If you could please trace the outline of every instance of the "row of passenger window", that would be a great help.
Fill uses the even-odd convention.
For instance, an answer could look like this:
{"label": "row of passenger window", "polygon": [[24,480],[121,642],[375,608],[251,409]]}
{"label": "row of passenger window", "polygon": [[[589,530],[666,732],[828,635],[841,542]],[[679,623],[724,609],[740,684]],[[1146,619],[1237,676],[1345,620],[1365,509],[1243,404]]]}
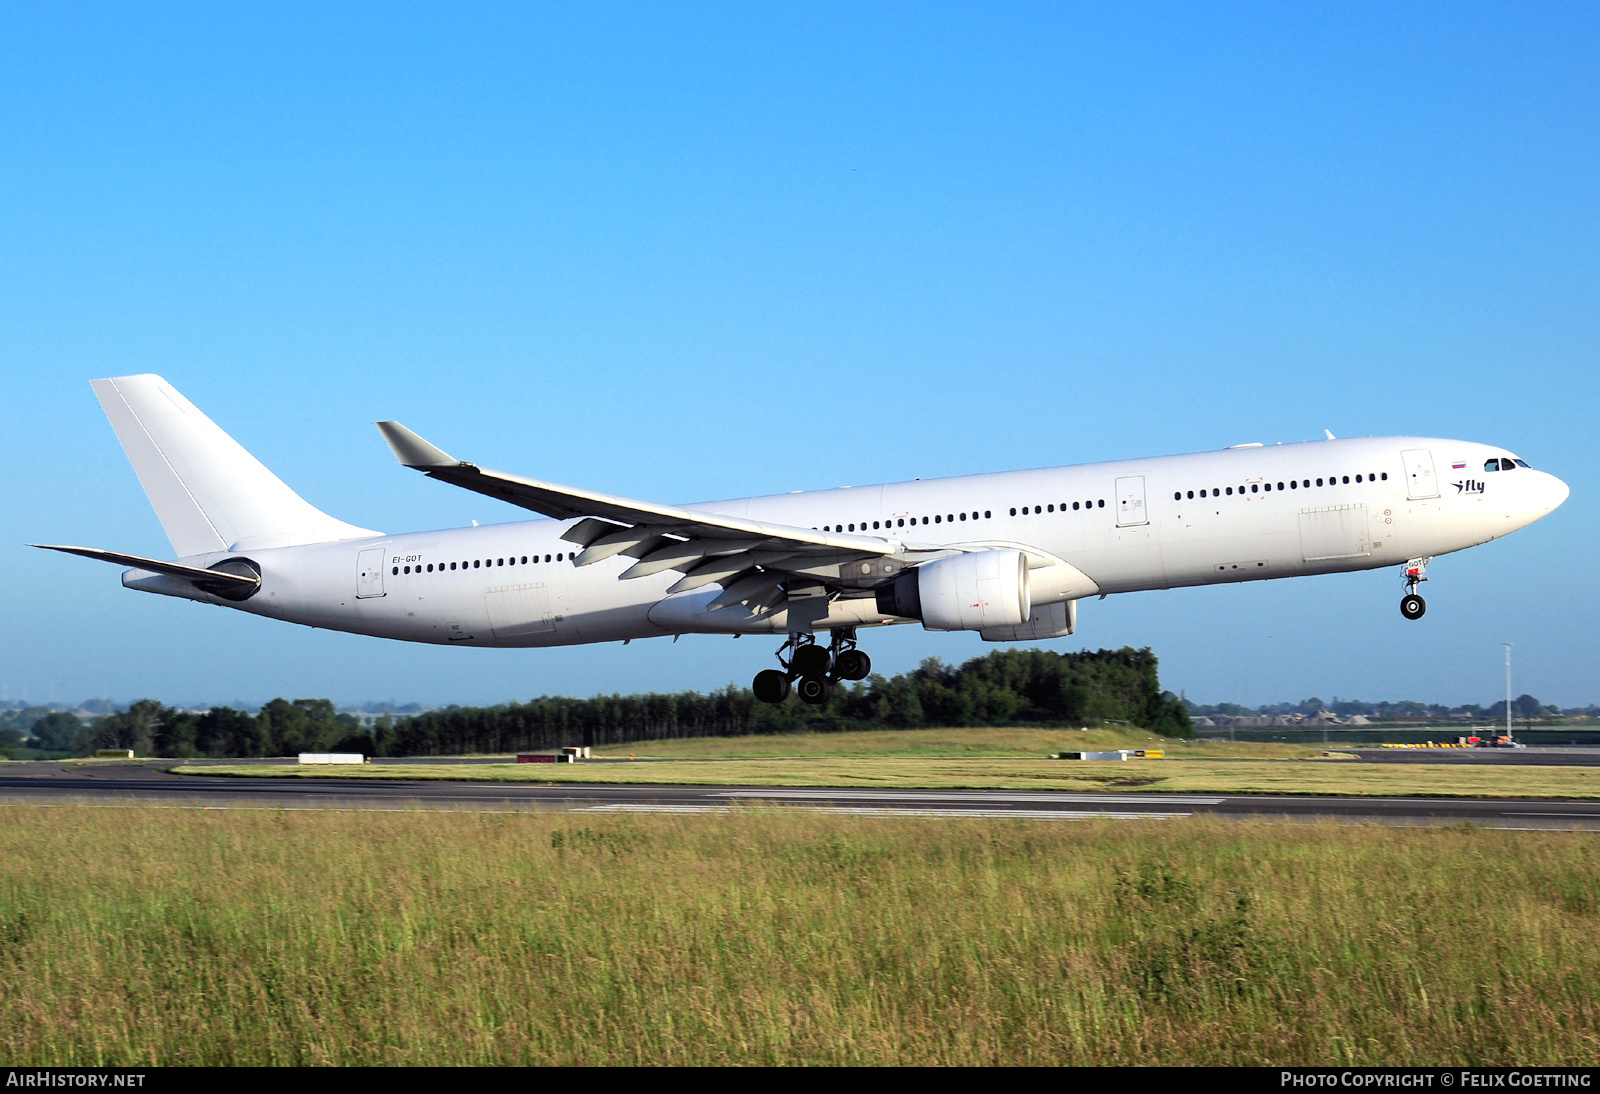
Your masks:
{"label": "row of passenger window", "polygon": [[[950,523],[980,520],[979,511],[972,511],[969,515],[966,511],[959,514],[948,514],[907,518],[900,518],[871,522],[871,530],[906,528],[908,520],[911,526],[934,524]],[[830,530],[836,532],[868,531],[868,525],[865,520],[858,524],[854,523],[824,526],[820,529],[814,526],[812,530]],[[980,519],[992,519],[991,511],[982,511]]]}
{"label": "row of passenger window", "polygon": [[[539,554],[531,556],[520,556],[520,564],[517,556],[492,559],[470,560],[457,563],[452,561],[448,566],[444,563],[410,566],[393,566],[391,570],[392,575],[436,572],[455,571],[459,566],[461,570],[537,564],[541,562]],[[553,555],[554,562],[561,562],[565,560],[565,552]],[[552,560],[552,555],[544,554],[542,561],[549,564]]]}
{"label": "row of passenger window", "polygon": [[[1313,479],[1276,482],[1277,491],[1305,489],[1313,489]],[[1351,483],[1352,479],[1350,475],[1314,479],[1314,487],[1332,486]],[[1224,487],[1199,490],[1199,497],[1217,497],[1235,494],[1235,487]],[[1368,473],[1364,477],[1361,473],[1354,476],[1354,483],[1385,481],[1389,478],[1387,473],[1375,474]],[[1273,492],[1274,484],[1268,482],[1249,484],[1248,493]],[[1194,499],[1197,493],[1193,490],[1174,492],[1174,500]],[[1246,485],[1239,485],[1236,492],[1242,495],[1248,491]]]}
{"label": "row of passenger window", "polygon": [[[905,528],[908,522],[912,526],[984,520],[992,519],[992,510],[966,512],[886,520],[870,522],[870,530]],[[868,522],[864,521],[857,523],[837,524],[812,530],[830,530],[836,532],[852,532],[869,530]],[[1105,508],[1104,498],[1097,501],[1071,502],[1071,510],[1098,508]],[[1031,513],[1056,512],[1058,506],[1052,504],[1045,506],[1035,505],[1031,507]],[[1010,516],[1029,515],[1030,507],[1010,508]],[[1059,507],[1062,512],[1068,511],[1068,503],[1062,502]]]}
{"label": "row of passenger window", "polygon": [[[1105,508],[1105,499],[1099,499],[1080,502],[1075,501],[1071,503],[1070,510],[1077,511],[1083,509]],[[1036,514],[1043,512],[1053,513],[1057,511],[1057,505],[1051,504],[1043,507],[1036,505],[1032,506],[1031,513]],[[1026,516],[1030,514],[1030,509],[1027,505],[1020,508],[1020,515]],[[1060,512],[1068,512],[1068,504],[1064,502],[1059,505]],[[1019,515],[1019,509],[1013,508],[1009,511],[1011,516]]]}

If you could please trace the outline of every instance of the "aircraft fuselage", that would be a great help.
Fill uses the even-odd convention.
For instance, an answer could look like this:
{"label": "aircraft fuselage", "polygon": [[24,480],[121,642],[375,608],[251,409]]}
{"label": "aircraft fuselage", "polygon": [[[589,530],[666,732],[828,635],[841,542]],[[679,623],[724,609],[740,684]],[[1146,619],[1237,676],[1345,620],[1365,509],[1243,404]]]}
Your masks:
{"label": "aircraft fuselage", "polygon": [[[1009,548],[1028,555],[1034,607],[1097,595],[1372,569],[1442,555],[1499,538],[1549,513],[1567,497],[1567,485],[1493,445],[1432,438],[1388,437],[1321,441],[707,502],[683,508],[719,516],[893,538],[916,550]],[[755,612],[740,604],[708,611],[718,586],[667,595],[679,573],[670,570],[623,581],[635,559],[621,556],[574,566],[575,544],[562,538],[579,520],[535,519],[513,523],[204,554],[182,560],[199,568],[244,554],[261,570],[260,592],[239,603],[220,598],[179,578],[130,569],[122,578],[128,587],[213,603],[299,624],[399,640],[480,646],[541,647],[693,633],[782,633],[909,622],[882,610],[868,590],[838,594],[804,614],[791,607]]]}

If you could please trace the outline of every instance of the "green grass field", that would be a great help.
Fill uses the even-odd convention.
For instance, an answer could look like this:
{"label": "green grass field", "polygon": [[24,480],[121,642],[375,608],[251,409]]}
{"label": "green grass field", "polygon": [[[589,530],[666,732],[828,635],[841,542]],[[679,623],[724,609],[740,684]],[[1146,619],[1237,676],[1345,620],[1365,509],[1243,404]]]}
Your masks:
{"label": "green grass field", "polygon": [[1228,742],[1192,742],[1163,738],[1143,731],[1114,728],[1071,730],[1025,727],[987,727],[908,730],[884,730],[695,738],[596,748],[596,758],[709,759],[754,759],[826,757],[927,758],[1039,758],[1061,750],[1136,748],[1164,748],[1195,756],[1249,756],[1261,758],[1320,754],[1322,750],[1282,744],[1232,744]]}
{"label": "green grass field", "polygon": [[[285,764],[179,765],[172,769],[185,773],[261,777],[560,782],[741,786],[1037,789],[1281,794],[1581,798],[1600,798],[1600,767],[1409,765],[1362,764],[1303,745],[1176,741],[1120,729],[1079,731],[997,728],[866,732],[692,739],[597,750],[596,757],[649,759],[653,762],[563,765],[378,763],[356,767]],[[1165,759],[1119,762],[1046,760],[1052,750],[1158,746],[1168,753]]]}
{"label": "green grass field", "polygon": [[712,816],[231,811],[68,806],[0,808],[8,838],[0,889],[0,1056],[12,1065],[702,1063],[1097,1064],[1592,1064],[1600,1050],[1600,844],[1587,834],[1212,822],[1080,822],[849,817],[756,810]]}

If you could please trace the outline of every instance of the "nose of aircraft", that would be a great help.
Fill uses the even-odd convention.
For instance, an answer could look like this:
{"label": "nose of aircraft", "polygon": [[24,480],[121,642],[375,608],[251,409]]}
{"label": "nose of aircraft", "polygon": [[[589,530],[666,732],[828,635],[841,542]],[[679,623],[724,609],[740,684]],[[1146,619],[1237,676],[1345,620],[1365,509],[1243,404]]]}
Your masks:
{"label": "nose of aircraft", "polygon": [[1564,481],[1549,473],[1539,472],[1541,480],[1533,496],[1533,519],[1537,519],[1553,511],[1566,501],[1570,494],[1570,488]]}

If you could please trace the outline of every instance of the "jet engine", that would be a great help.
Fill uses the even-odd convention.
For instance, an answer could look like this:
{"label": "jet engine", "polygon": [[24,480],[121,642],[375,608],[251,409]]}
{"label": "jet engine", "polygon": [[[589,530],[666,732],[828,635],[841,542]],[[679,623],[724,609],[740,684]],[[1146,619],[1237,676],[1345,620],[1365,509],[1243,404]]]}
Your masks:
{"label": "jet engine", "polygon": [[900,575],[894,582],[875,591],[879,612],[918,620],[930,631],[978,630],[1019,625],[1030,619],[1031,609],[1027,558],[1021,551],[999,549],[975,551],[931,562]]}

